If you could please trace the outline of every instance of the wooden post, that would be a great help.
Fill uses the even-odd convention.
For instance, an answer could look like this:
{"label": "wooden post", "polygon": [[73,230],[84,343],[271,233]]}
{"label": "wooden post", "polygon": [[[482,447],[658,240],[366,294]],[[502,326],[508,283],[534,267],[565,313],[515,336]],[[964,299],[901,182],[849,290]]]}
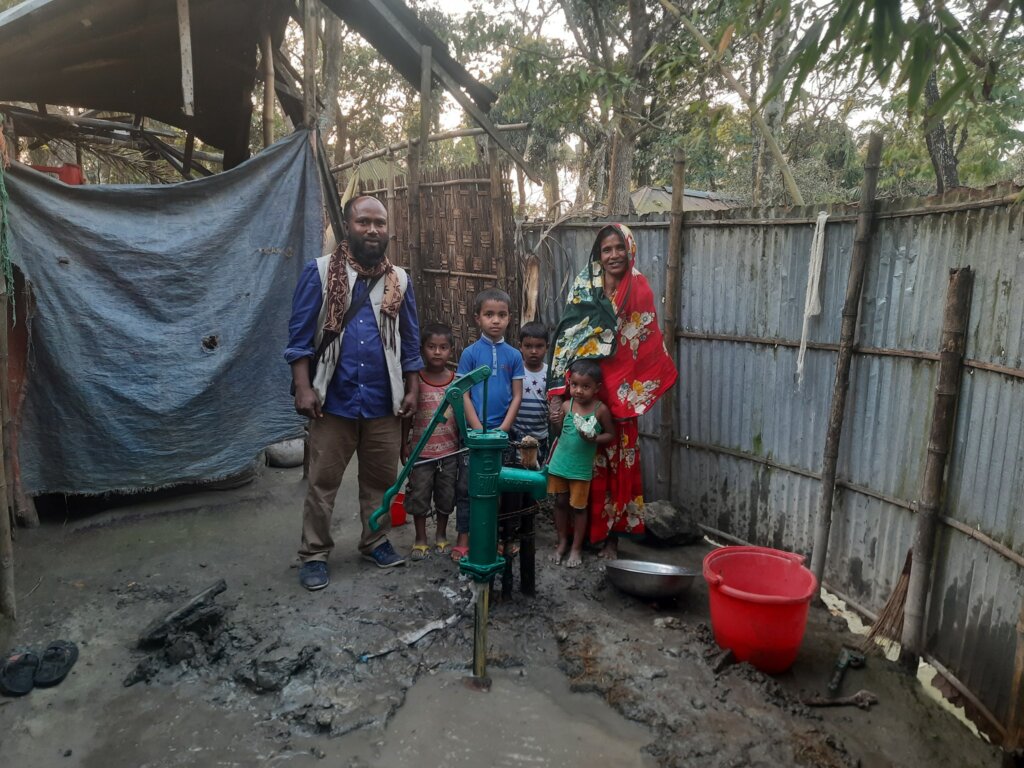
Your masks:
{"label": "wooden post", "polygon": [[865,269],[873,232],[876,189],[882,146],[882,136],[873,132],[870,137],[860,200],[860,212],[857,222],[844,304],[833,391],[823,455],[820,496],[815,527],[811,567],[820,587],[823,578],[832,519],[832,511],[836,480],[836,472],[848,391],[850,367],[861,300]]}
{"label": "wooden post", "polygon": [[912,547],[912,564],[904,614],[904,622],[899,663],[905,670],[917,673],[920,655],[924,652],[924,626],[931,580],[938,513],[941,500],[947,461],[954,432],[956,411],[959,395],[974,272],[968,267],[950,270],[939,355],[939,363],[925,465],[916,517],[915,534]]}
{"label": "wooden post", "polygon": [[9,436],[9,414],[7,368],[7,331],[8,297],[6,286],[0,286],[0,315],[2,322],[0,329],[0,355],[2,355],[2,385],[3,389],[2,404],[3,415],[0,421],[0,443],[3,447],[4,457],[0,464],[0,499],[3,503],[3,507],[0,511],[0,613],[13,621],[17,619],[14,573],[13,542],[13,531],[11,519],[11,510],[7,501],[8,496]]}
{"label": "wooden post", "polygon": [[274,102],[276,90],[276,79],[270,25],[269,20],[264,23],[260,41],[261,49],[261,59],[264,83],[262,120],[264,149],[273,143]]}
{"label": "wooden post", "polygon": [[421,50],[420,116],[419,147],[419,155],[421,164],[426,157],[429,149],[429,137],[430,133],[432,100],[432,54],[431,47],[424,45]]}
{"label": "wooden post", "polygon": [[[685,152],[680,148],[675,148],[673,162],[673,186],[664,291],[663,332],[666,347],[674,365],[678,368],[678,342],[677,338],[681,264],[684,251],[684,219]],[[676,387],[671,387],[660,399],[659,451],[656,477],[658,498],[672,502],[672,471],[675,430]]]}
{"label": "wooden post", "polygon": [[194,87],[193,64],[189,4],[189,0],[177,0],[177,12],[183,96],[183,114],[190,116],[194,116]]}
{"label": "wooden post", "polygon": [[303,5],[304,20],[303,27],[304,54],[303,59],[303,121],[306,128],[312,130],[316,121],[316,80],[315,75],[317,55],[317,43],[318,39],[317,28],[319,20],[318,8],[319,0],[304,0]]}
{"label": "wooden post", "polygon": [[500,158],[497,144],[492,141],[487,141],[487,148],[490,183],[490,212],[494,261],[497,278],[497,286],[503,290],[509,291],[507,256],[504,240],[503,219],[503,200],[504,186],[500,163]]}
{"label": "wooden post", "polygon": [[409,273],[414,285],[414,290],[420,290],[422,286],[418,279],[420,268],[420,167],[419,148],[418,144],[410,146],[408,158],[407,204],[408,220],[408,261]]}
{"label": "wooden post", "polygon": [[410,275],[416,290],[422,290],[421,217],[420,182],[422,173],[421,166],[427,143],[424,137],[429,135],[431,87],[430,71],[432,56],[430,46],[421,46],[421,71],[421,81],[420,104],[421,111],[419,137],[414,143],[412,135],[409,141],[407,198],[409,222],[408,234],[409,262]]}
{"label": "wooden post", "polygon": [[1015,660],[1008,714],[1006,724],[1006,735],[1003,745],[1004,754],[1003,761],[1004,768],[1019,768],[1021,755],[1018,751],[1024,744],[1024,683],[1022,679],[1024,675],[1024,601],[1022,601],[1020,615],[1017,624],[1017,640]]}
{"label": "wooden post", "polygon": [[393,255],[397,254],[396,245],[397,242],[396,195],[395,160],[394,155],[389,153],[387,156],[387,174],[386,205],[389,223],[389,252]]}

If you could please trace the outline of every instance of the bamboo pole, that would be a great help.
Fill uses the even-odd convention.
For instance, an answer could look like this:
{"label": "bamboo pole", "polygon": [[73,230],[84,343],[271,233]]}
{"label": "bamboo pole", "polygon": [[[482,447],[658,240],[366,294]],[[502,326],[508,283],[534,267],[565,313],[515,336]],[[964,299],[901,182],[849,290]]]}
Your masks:
{"label": "bamboo pole", "polygon": [[822,463],[821,488],[814,534],[811,568],[820,586],[823,578],[832,519],[832,511],[836,482],[836,472],[848,391],[850,369],[867,259],[870,249],[874,221],[876,189],[882,146],[882,136],[873,132],[870,137],[860,200],[861,209],[858,217],[844,304],[834,383]]}
{"label": "bamboo pole", "polygon": [[489,187],[490,212],[494,261],[498,287],[504,290],[508,290],[508,274],[507,255],[504,241],[503,220],[503,198],[504,186],[497,143],[488,140],[487,150],[490,180]]}
{"label": "bamboo pole", "polygon": [[426,143],[424,139],[429,134],[430,109],[432,81],[430,74],[432,54],[429,46],[421,46],[421,55],[420,125],[418,141],[411,134],[409,140],[407,198],[409,225],[409,240],[408,244],[410,276],[416,289],[421,289],[423,285],[421,243],[421,215],[420,184],[422,172],[421,165]]}
{"label": "bamboo pole", "polygon": [[913,560],[904,614],[904,623],[899,663],[907,671],[917,672],[920,656],[924,651],[924,627],[932,572],[938,513],[941,502],[947,460],[955,430],[955,418],[961,383],[962,360],[964,355],[974,272],[968,267],[950,270],[940,347],[940,358],[925,465],[912,548]]}
{"label": "bamboo pole", "polygon": [[[666,262],[663,325],[663,333],[667,349],[675,367],[678,367],[678,348],[679,342],[677,338],[681,264],[684,253],[684,219],[685,152],[678,147],[674,150],[673,167],[673,186],[667,258]],[[676,387],[670,387],[660,400],[661,413],[659,435],[659,448],[657,470],[657,491],[659,499],[673,501],[672,484],[673,442],[675,433]]]}
{"label": "bamboo pole", "polygon": [[422,284],[419,278],[421,273],[420,256],[420,154],[417,147],[410,147],[407,163],[408,167],[407,190],[408,238],[407,246],[409,271],[415,290],[419,290]]}
{"label": "bamboo pole", "polygon": [[421,49],[420,115],[420,124],[418,148],[419,148],[421,162],[425,159],[428,151],[428,145],[432,118],[431,114],[432,102],[432,54],[431,47],[424,45]]}
{"label": "bamboo pole", "polygon": [[303,0],[303,121],[306,128],[312,131],[316,118],[316,90],[315,75],[317,55],[317,43],[318,39],[317,28],[319,17],[318,10],[319,0]]}
{"label": "bamboo pole", "polygon": [[183,113],[188,116],[194,116],[195,110],[193,64],[189,0],[177,0],[177,11],[181,65],[183,100]]}
{"label": "bamboo pole", "polygon": [[387,164],[387,173],[386,206],[388,214],[389,226],[389,252],[393,255],[397,253],[396,247],[398,235],[397,228],[396,184],[395,161],[393,156],[389,154]]}
{"label": "bamboo pole", "polygon": [[260,43],[264,85],[262,117],[263,139],[264,149],[273,143],[274,102],[275,94],[275,76],[273,49],[269,20],[264,22]]}
{"label": "bamboo pole", "polygon": [[0,316],[3,322],[0,326],[0,354],[3,358],[1,386],[5,395],[2,399],[7,407],[3,407],[3,417],[0,421],[0,443],[3,447],[4,457],[0,464],[0,498],[5,501],[4,508],[0,512],[0,613],[13,621],[17,618],[14,572],[13,541],[13,533],[10,508],[5,502],[8,496],[9,428],[9,407],[6,394],[8,386],[6,361],[7,353],[7,329],[8,297],[6,286],[1,286],[0,291]]}
{"label": "bamboo pole", "polygon": [[[349,169],[369,160],[391,155],[396,152],[407,148],[420,142],[419,137],[391,144],[382,149],[367,153],[334,166],[330,169],[333,174]],[[427,142],[434,142],[457,138],[481,136],[487,134],[483,128],[461,128],[433,134],[427,137]],[[501,132],[524,130],[530,128],[530,123],[522,122],[513,124],[502,124],[494,127]]]}

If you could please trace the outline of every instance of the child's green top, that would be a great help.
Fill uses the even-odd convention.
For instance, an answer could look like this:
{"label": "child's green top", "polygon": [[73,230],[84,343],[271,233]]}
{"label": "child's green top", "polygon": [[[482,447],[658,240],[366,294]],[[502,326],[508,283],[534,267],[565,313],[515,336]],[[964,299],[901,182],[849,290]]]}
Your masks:
{"label": "child's green top", "polygon": [[554,453],[548,465],[549,474],[566,479],[579,480],[591,480],[593,475],[593,466],[597,447],[595,442],[585,440],[580,433],[582,431],[590,435],[596,435],[603,431],[596,416],[597,404],[589,415],[573,414],[573,400],[570,400],[570,406],[564,417],[562,428]]}

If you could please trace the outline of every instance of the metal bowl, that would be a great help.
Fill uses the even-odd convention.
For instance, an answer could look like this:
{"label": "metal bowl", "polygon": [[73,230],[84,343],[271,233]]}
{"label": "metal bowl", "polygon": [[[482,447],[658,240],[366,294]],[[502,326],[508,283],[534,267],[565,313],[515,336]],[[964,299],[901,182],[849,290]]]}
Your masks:
{"label": "metal bowl", "polygon": [[618,559],[610,561],[606,564],[607,577],[613,585],[624,592],[643,599],[654,600],[662,600],[681,596],[690,586],[699,572],[675,566],[645,561]]}

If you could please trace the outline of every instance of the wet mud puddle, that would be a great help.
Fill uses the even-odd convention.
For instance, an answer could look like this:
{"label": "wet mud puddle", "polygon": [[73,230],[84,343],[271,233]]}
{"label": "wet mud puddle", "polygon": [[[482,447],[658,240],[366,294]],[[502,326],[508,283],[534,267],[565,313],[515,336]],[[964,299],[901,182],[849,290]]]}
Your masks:
{"label": "wet mud puddle", "polygon": [[425,765],[514,767],[519,766],[572,768],[597,765],[615,765],[620,768],[651,768],[658,763],[642,750],[654,738],[650,730],[626,720],[596,695],[572,693],[563,674],[553,667],[531,667],[527,670],[492,670],[493,689],[488,693],[472,692],[463,685],[461,673],[447,671],[421,677],[407,693],[403,706],[399,709],[376,744],[365,744],[354,756],[368,765],[386,765],[395,768],[421,768]]}

